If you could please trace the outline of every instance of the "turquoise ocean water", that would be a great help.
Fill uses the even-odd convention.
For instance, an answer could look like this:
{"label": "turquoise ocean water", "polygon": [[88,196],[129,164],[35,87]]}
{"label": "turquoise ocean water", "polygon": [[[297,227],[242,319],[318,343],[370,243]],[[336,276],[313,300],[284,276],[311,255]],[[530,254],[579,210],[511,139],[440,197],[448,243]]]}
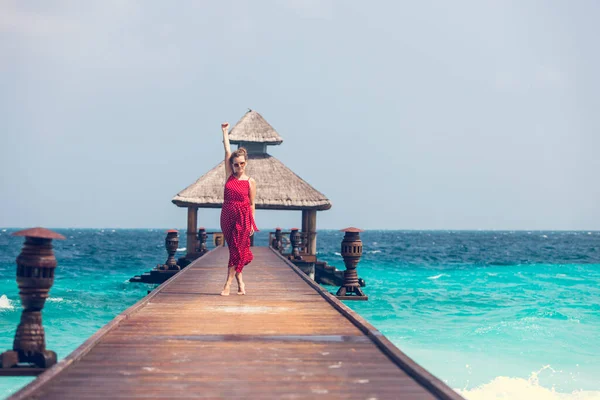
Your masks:
{"label": "turquoise ocean water", "polygon": [[[367,281],[368,302],[346,302],[406,353],[468,399],[600,399],[600,232],[480,231],[368,231],[363,233],[364,256],[359,265],[359,275]],[[119,313],[143,297],[155,285],[129,284],[128,279],[166,260],[164,230],[58,229],[68,240],[55,242],[55,253],[59,263],[56,279],[43,313],[48,348],[63,358]],[[11,348],[21,309],[15,278],[15,261],[24,240],[9,235],[18,229],[0,229],[0,352]],[[335,231],[319,231],[318,257],[341,269],[343,264],[339,251],[343,233]],[[14,392],[33,378],[0,378],[0,399]],[[258,232],[257,245],[267,244],[267,232]],[[185,248],[183,234],[180,249]]]}

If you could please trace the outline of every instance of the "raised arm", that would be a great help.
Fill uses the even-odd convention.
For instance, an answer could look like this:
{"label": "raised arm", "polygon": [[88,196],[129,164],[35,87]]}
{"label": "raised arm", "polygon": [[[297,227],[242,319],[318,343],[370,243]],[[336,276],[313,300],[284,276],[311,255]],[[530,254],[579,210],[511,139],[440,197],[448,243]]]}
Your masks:
{"label": "raised arm", "polygon": [[221,124],[222,131],[223,135],[223,141],[225,153],[224,160],[226,176],[226,180],[232,173],[232,171],[231,166],[229,160],[231,155],[230,144],[228,136],[228,130],[229,124],[226,122]]}

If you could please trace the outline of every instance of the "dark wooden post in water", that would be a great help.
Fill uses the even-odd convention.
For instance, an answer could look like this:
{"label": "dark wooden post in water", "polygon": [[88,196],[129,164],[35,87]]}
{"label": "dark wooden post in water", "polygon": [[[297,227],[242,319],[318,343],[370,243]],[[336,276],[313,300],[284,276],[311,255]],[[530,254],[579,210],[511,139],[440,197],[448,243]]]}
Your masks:
{"label": "dark wooden post in water", "polygon": [[342,230],[345,234],[341,246],[341,253],[347,270],[344,273],[344,282],[337,292],[336,296],[340,299],[349,300],[368,300],[368,296],[363,293],[360,287],[359,281],[356,269],[362,255],[362,242],[360,238],[360,232],[364,232],[360,229],[351,227]]}
{"label": "dark wooden post in water", "polygon": [[54,272],[57,265],[56,259],[52,250],[52,239],[65,239],[65,237],[55,232],[42,228],[33,228],[13,233],[12,236],[25,236],[26,238],[21,252],[17,258],[17,283],[22,304],[24,309],[14,339],[12,351],[7,351],[1,354],[0,369],[0,375],[36,375],[55,364],[57,359],[55,351],[46,350],[45,335],[42,323],[42,317],[41,313],[54,279]]}
{"label": "dark wooden post in water", "polygon": [[[164,282],[180,271],[183,268],[189,265],[190,261],[185,257],[181,257],[176,262],[175,257],[179,244],[178,230],[168,230],[165,240],[165,247],[168,253],[168,257],[164,264],[158,264],[150,271],[134,277],[130,278],[129,282],[144,283],[156,283],[160,284]],[[195,257],[203,255],[196,252],[193,248],[191,254],[200,254]]]}
{"label": "dark wooden post in water", "polygon": [[160,266],[159,269],[168,270],[179,270],[181,269],[175,260],[175,254],[177,250],[179,242],[178,231],[176,230],[168,230],[167,235],[165,239],[165,247],[168,253],[168,257],[164,265]]}

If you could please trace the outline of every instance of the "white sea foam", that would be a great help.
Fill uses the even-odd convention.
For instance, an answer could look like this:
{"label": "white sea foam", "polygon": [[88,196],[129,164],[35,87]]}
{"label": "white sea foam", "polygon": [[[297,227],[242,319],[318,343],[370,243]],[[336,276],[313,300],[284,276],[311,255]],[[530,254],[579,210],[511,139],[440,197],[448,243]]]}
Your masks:
{"label": "white sea foam", "polygon": [[535,372],[527,379],[513,377],[499,376],[495,378],[490,382],[472,389],[453,389],[468,400],[489,400],[500,399],[523,400],[600,400],[600,391],[574,391],[570,393],[558,392],[553,388],[548,388],[540,386],[538,377],[539,373],[546,369],[551,369],[549,365],[543,367],[540,371]]}
{"label": "white sea foam", "polygon": [[560,278],[565,280],[578,281],[583,281],[587,279],[576,277],[570,276],[566,274],[560,274],[560,273],[555,275],[556,278]]}
{"label": "white sea foam", "polygon": [[495,329],[497,329],[493,326],[488,326],[484,327],[481,327],[476,329],[475,332],[477,334],[486,334],[491,331]]}
{"label": "white sea foam", "polygon": [[369,251],[366,253],[372,254],[376,254],[381,253],[381,250],[372,250],[374,251]]}
{"label": "white sea foam", "polygon": [[2,295],[1,297],[0,295],[0,312],[6,310],[13,310],[14,308],[13,302],[9,299],[8,299],[6,295]]}
{"label": "white sea foam", "polygon": [[454,389],[460,394],[468,400],[491,400],[495,399],[526,400],[600,400],[600,391],[575,391],[571,393],[563,393],[540,386],[536,383],[521,378],[497,377],[491,382],[469,390],[468,389],[462,390]]}
{"label": "white sea foam", "polygon": [[185,247],[183,248],[177,248],[177,252],[182,252],[187,250]]}
{"label": "white sea foam", "polygon": [[50,297],[46,300],[49,302],[63,302],[64,300],[64,298],[58,297]]}
{"label": "white sea foam", "polygon": [[432,280],[436,280],[442,277],[443,276],[448,276],[445,274],[441,274],[433,276],[427,278],[427,279]]}
{"label": "white sea foam", "polygon": [[543,238],[548,238],[548,236],[546,235],[542,235]]}
{"label": "white sea foam", "polygon": [[[2,232],[6,232],[7,230],[8,229],[3,229]],[[591,234],[591,233],[590,232],[590,234]]]}
{"label": "white sea foam", "polygon": [[337,252],[334,252],[335,255],[340,256],[341,256],[341,253]]}

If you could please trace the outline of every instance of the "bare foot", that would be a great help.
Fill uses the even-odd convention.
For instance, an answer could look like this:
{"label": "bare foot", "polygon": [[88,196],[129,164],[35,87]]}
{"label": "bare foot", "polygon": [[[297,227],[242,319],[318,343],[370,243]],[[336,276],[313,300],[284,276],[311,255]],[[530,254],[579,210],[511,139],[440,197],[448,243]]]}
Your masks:
{"label": "bare foot", "polygon": [[230,287],[228,286],[226,286],[222,291],[220,294],[222,296],[229,296],[230,294]]}
{"label": "bare foot", "polygon": [[239,285],[239,286],[237,294],[240,295],[245,295],[246,293],[245,288],[245,284],[243,284]]}

